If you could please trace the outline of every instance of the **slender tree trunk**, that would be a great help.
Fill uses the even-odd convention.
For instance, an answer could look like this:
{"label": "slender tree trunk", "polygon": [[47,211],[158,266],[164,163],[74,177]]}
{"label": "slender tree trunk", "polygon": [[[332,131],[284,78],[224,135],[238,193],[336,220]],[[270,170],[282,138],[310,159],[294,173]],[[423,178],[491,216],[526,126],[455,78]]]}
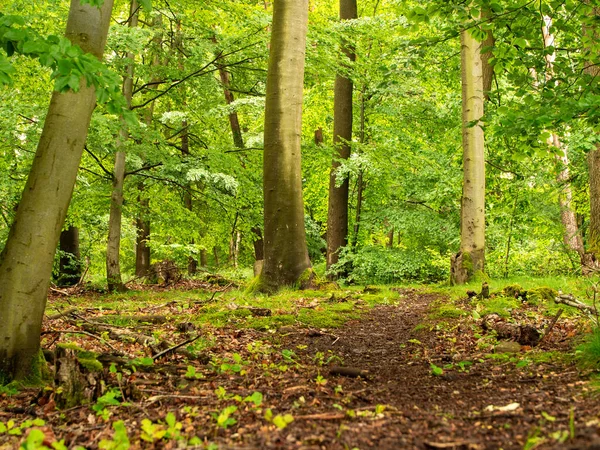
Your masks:
{"label": "slender tree trunk", "polygon": [[264,224],[265,260],[262,275],[262,290],[272,291],[286,285],[294,285],[310,268],[305,232],[301,174],[301,127],[305,52],[308,15],[308,0],[274,0],[271,46],[267,79],[264,142],[263,184],[264,190]]}
{"label": "slender tree trunk", "polygon": [[[360,229],[360,223],[361,219],[363,198],[364,194],[363,194],[365,186],[364,179],[364,172],[361,168],[358,173],[357,184],[357,201],[355,219],[353,234],[352,249],[357,246]],[[366,101],[365,96],[365,88],[363,87],[361,94],[360,117],[360,123],[359,142],[363,145],[365,142],[365,129],[366,125],[365,106]]]}
{"label": "slender tree trunk", "polygon": [[215,246],[213,248],[213,254],[215,262],[215,266],[218,268],[220,266],[219,257],[218,248],[219,247]]}
{"label": "slender tree trunk", "polygon": [[[346,160],[350,158],[353,122],[353,81],[348,75],[339,73],[336,77],[334,89],[334,143],[335,151],[330,173],[327,228],[327,269],[338,262],[340,249],[348,244],[348,216],[349,180],[346,176],[339,186],[336,173],[341,164],[341,160]],[[357,0],[339,0],[340,20],[349,20],[357,18]],[[353,62],[355,58],[354,50],[350,44],[343,42],[342,47],[343,58]],[[348,61],[343,61],[342,66],[348,69]],[[332,274],[330,278],[336,278]]]}
{"label": "slender tree trunk", "polygon": [[[117,148],[113,173],[113,180],[110,209],[106,262],[108,292],[119,292],[127,290],[122,279],[120,265],[120,251],[122,216],[122,211],[124,200],[124,185],[126,170],[126,156],[124,148],[129,138],[128,128],[123,118],[121,118],[122,125],[116,144]],[[123,94],[130,109],[133,90],[133,74],[134,68],[133,61],[127,66],[127,73],[123,82]],[[138,4],[136,0],[131,0],[129,27],[133,28],[137,27],[138,19]],[[131,53],[127,53],[127,58],[132,61],[135,56]]]}
{"label": "slender tree trunk", "polygon": [[[54,257],[70,201],[91,117],[96,101],[95,88],[87,86],[83,77],[79,91],[53,94],[30,173],[8,239],[0,257],[0,382],[15,379],[34,379],[41,374],[35,372],[40,363],[40,333]],[[72,0],[66,30],[66,37],[89,53],[100,59],[103,53],[113,4],[113,0],[105,0],[101,8],[83,5],[77,0]]]}
{"label": "slender tree trunk", "polygon": [[59,286],[72,286],[78,283],[81,277],[82,271],[79,244],[79,228],[70,226],[63,230],[60,235],[59,248],[62,253],[60,257],[58,283]]}
{"label": "slender tree trunk", "polygon": [[388,237],[386,245],[387,248],[393,248],[394,246],[394,230],[392,227],[388,233]]}
{"label": "slender tree trunk", "polygon": [[[484,133],[480,121],[484,111],[483,64],[480,51],[482,44],[478,42],[466,31],[462,31],[461,36],[462,89],[463,153],[463,186],[461,210],[461,240],[459,253],[452,258],[451,265],[451,279],[453,283],[462,284],[472,279],[476,273],[485,271],[485,172],[484,149]],[[472,122],[477,125],[471,126]]]}
{"label": "slender tree trunk", "polygon": [[149,208],[150,202],[145,193],[145,184],[141,181],[138,185],[138,202],[140,210],[136,219],[136,277],[143,277],[149,274],[150,268],[151,248],[147,245],[150,238],[150,222],[148,218],[150,207]]}

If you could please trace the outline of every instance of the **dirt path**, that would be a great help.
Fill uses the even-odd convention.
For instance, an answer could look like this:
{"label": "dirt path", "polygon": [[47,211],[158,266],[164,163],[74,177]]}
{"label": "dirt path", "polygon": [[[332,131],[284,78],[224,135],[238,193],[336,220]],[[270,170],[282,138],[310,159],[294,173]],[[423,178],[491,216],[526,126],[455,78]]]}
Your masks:
{"label": "dirt path", "polygon": [[[598,434],[600,405],[591,395],[586,382],[580,380],[575,366],[549,362],[518,369],[514,362],[486,359],[474,347],[473,331],[458,327],[448,332],[418,331],[418,325],[423,326],[429,304],[435,296],[404,290],[405,302],[399,306],[375,308],[364,320],[352,322],[336,333],[339,340],[323,337],[308,342],[309,349],[316,348],[323,352],[331,350],[343,358],[344,365],[367,370],[374,376],[367,382],[342,379],[344,392],[352,393],[352,407],[357,408],[379,404],[389,405],[389,414],[384,413],[382,418],[369,421],[330,424],[314,422],[307,427],[313,434],[321,436],[323,448],[392,448],[521,449],[529,439],[530,444],[538,441],[539,448],[600,448]],[[437,376],[433,376],[430,362],[440,367],[454,362],[454,367]],[[565,439],[574,431],[576,439]],[[457,364],[468,360],[472,365]]]}

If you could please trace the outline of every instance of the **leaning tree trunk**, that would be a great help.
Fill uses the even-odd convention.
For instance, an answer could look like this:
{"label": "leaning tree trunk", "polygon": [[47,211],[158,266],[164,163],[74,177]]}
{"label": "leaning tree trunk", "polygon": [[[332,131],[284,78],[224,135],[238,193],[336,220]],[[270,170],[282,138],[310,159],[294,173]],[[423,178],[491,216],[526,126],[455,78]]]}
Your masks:
{"label": "leaning tree trunk", "polygon": [[[337,172],[342,160],[350,158],[353,122],[353,82],[348,73],[337,73],[334,88],[334,143],[335,151],[330,173],[327,227],[327,269],[338,262],[340,249],[348,244],[348,212],[349,180],[347,176],[339,183]],[[357,18],[357,0],[339,0],[340,20],[349,20]],[[353,62],[355,58],[354,48],[348,43],[344,41],[342,51],[345,59]],[[342,66],[347,72],[349,68],[348,61],[343,61]]]}
{"label": "leaning tree trunk", "polygon": [[462,31],[461,36],[462,113],[463,131],[463,188],[461,206],[461,240],[459,253],[452,258],[451,265],[451,281],[459,285],[472,279],[476,273],[484,271],[485,265],[485,172],[484,149],[484,133],[480,121],[484,111],[483,63],[481,56],[481,43],[476,40],[466,31]]}
{"label": "leaning tree trunk", "polygon": [[[53,94],[30,173],[7,241],[0,258],[0,382],[12,379],[33,379],[40,374],[35,372],[39,366],[41,326],[55,253],[72,194],[81,157],[91,117],[96,101],[95,87],[88,86],[82,77],[80,91]],[[105,0],[101,8],[81,4],[79,0],[71,0],[66,32],[66,37],[89,53],[100,59],[104,50],[113,1]]]}
{"label": "leaning tree trunk", "polygon": [[264,190],[264,227],[265,257],[260,288],[269,292],[283,286],[296,284],[310,268],[305,232],[301,174],[301,130],[305,52],[308,12],[308,0],[274,0],[274,6],[271,43],[267,81],[264,140],[263,186]]}
{"label": "leaning tree trunk", "polygon": [[[120,250],[122,215],[122,211],[124,200],[124,185],[126,170],[126,156],[124,148],[129,138],[129,133],[125,120],[121,118],[122,124],[116,144],[117,148],[113,173],[113,182],[111,198],[106,260],[107,282],[109,292],[121,292],[127,290],[122,279],[120,265]],[[123,81],[123,94],[127,102],[130,109],[133,92],[133,73],[134,69],[133,62],[134,54],[129,52],[126,57],[131,61],[127,67],[127,73]],[[131,0],[129,27],[133,28],[137,27],[138,19],[138,4],[136,0]]]}
{"label": "leaning tree trunk", "polygon": [[72,286],[78,283],[82,274],[82,268],[80,256],[79,239],[79,229],[71,225],[60,233],[59,248],[61,252],[59,264],[59,273],[57,283],[60,286]]}

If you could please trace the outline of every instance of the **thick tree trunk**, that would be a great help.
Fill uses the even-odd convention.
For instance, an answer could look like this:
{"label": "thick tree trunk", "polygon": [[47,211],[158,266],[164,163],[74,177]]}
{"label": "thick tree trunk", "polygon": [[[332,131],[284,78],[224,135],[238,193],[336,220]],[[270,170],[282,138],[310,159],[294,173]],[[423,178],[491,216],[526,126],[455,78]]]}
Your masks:
{"label": "thick tree trunk", "polygon": [[[122,125],[116,144],[117,148],[113,173],[113,181],[111,198],[106,263],[108,292],[121,292],[127,290],[122,279],[120,265],[120,250],[122,215],[122,211],[124,200],[124,184],[126,169],[126,156],[124,148],[129,138],[128,128],[123,118],[121,118]],[[127,66],[127,74],[123,81],[123,94],[130,108],[133,92],[133,62]],[[131,0],[129,27],[133,28],[137,27],[138,19],[138,4],[136,0]],[[127,58],[132,61],[135,55],[128,53]]]}
{"label": "thick tree trunk", "polygon": [[[34,378],[40,374],[35,372],[39,363],[41,326],[55,253],[71,197],[92,113],[96,102],[95,89],[86,85],[82,78],[79,92],[53,93],[33,164],[9,236],[0,258],[0,380]],[[105,0],[101,8],[83,5],[77,0],[72,0],[66,30],[66,37],[86,51],[101,59],[104,50],[113,1]]]}
{"label": "thick tree trunk", "polygon": [[262,275],[262,290],[273,291],[283,286],[296,284],[310,267],[305,233],[301,173],[301,128],[305,53],[308,12],[308,0],[275,0],[274,7],[270,54],[267,81],[264,141],[264,162],[263,167],[265,260]]}
{"label": "thick tree trunk", "polygon": [[82,274],[82,269],[80,256],[79,239],[79,228],[70,226],[62,231],[60,235],[59,247],[61,254],[59,264],[59,274],[57,282],[59,286],[72,286],[78,283]]}
{"label": "thick tree trunk", "polygon": [[463,152],[463,187],[461,207],[461,240],[459,253],[452,258],[451,265],[451,282],[461,284],[471,280],[476,273],[485,271],[485,171],[484,148],[484,133],[480,120],[483,115],[484,108],[483,64],[480,52],[481,46],[467,31],[462,31],[461,36],[462,90]]}
{"label": "thick tree trunk", "polygon": [[[341,160],[346,160],[350,158],[353,122],[353,82],[347,74],[337,74],[334,89],[334,143],[335,151],[330,173],[327,228],[327,269],[338,262],[340,249],[348,244],[348,212],[349,180],[346,176],[340,185],[338,182],[336,173],[341,164]],[[349,20],[357,18],[357,0],[339,0],[340,20]],[[343,42],[342,47],[343,58],[350,61],[355,61],[355,54],[352,46]],[[348,63],[344,60],[341,65],[347,69]]]}
{"label": "thick tree trunk", "polygon": [[[597,273],[600,268],[600,144],[596,148],[588,153],[587,158],[589,177],[590,219],[588,238],[588,248],[583,260],[585,274],[590,274]],[[600,15],[600,7],[592,7],[590,13],[594,21],[594,26],[584,26],[583,33],[592,43],[597,42],[598,36],[598,32],[595,25]],[[586,74],[594,78],[600,77],[600,66],[589,61],[584,68]],[[585,0],[587,4],[592,3],[588,0]],[[593,48],[584,50],[593,51]]]}

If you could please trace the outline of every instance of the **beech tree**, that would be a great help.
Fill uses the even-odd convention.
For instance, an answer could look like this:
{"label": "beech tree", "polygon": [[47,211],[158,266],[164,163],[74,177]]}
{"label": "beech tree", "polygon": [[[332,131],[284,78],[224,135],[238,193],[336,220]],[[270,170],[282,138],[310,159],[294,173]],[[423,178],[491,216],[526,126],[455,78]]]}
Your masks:
{"label": "beech tree", "polygon": [[[23,379],[36,376],[34,370],[40,359],[40,333],[54,257],[72,193],[92,113],[96,103],[96,88],[81,77],[79,81],[79,89],[66,92],[54,92],[50,104],[34,160],[8,239],[0,257],[0,364],[0,379]],[[69,40],[100,60],[104,50],[113,4],[113,0],[105,0],[100,8],[84,4],[79,0],[71,0],[65,35]]]}
{"label": "beech tree", "polygon": [[461,284],[467,282],[478,272],[483,272],[485,264],[485,183],[484,132],[480,121],[484,112],[484,88],[483,65],[481,54],[482,43],[475,39],[469,31],[463,30],[461,34],[461,68],[462,90],[463,154],[463,187],[461,203],[461,236],[459,253],[452,258],[451,265],[451,278],[454,283]]}
{"label": "beech tree", "polygon": [[[120,253],[122,210],[124,199],[123,191],[126,174],[126,156],[125,147],[129,138],[128,126],[121,117],[122,125],[117,140],[117,149],[113,172],[111,201],[110,206],[109,228],[107,244],[106,261],[107,283],[109,291],[125,291],[126,288],[122,280],[120,265]],[[133,92],[134,59],[135,55],[129,51],[127,57],[129,61],[126,74],[123,81],[123,94],[127,102],[127,106],[131,108]],[[133,28],[137,27],[139,6],[137,0],[132,0],[130,4],[129,27]]]}
{"label": "beech tree", "polygon": [[275,0],[273,4],[273,18],[266,92],[263,176],[264,202],[264,264],[261,277],[261,288],[268,291],[296,283],[310,267],[305,231],[301,173],[301,133],[303,88],[308,10],[308,0]]}
{"label": "beech tree", "polygon": [[[347,61],[342,61],[342,71],[336,75],[334,91],[334,124],[333,138],[335,150],[330,173],[328,207],[327,230],[327,268],[338,262],[340,248],[346,246],[348,242],[348,206],[349,178],[345,175],[342,181],[338,180],[337,170],[340,166],[340,160],[346,160],[350,157],[353,123],[353,82],[350,76]],[[357,19],[357,5],[356,0],[339,0],[340,20]],[[355,61],[355,54],[351,44],[345,41],[342,45],[343,58],[350,61]]]}

